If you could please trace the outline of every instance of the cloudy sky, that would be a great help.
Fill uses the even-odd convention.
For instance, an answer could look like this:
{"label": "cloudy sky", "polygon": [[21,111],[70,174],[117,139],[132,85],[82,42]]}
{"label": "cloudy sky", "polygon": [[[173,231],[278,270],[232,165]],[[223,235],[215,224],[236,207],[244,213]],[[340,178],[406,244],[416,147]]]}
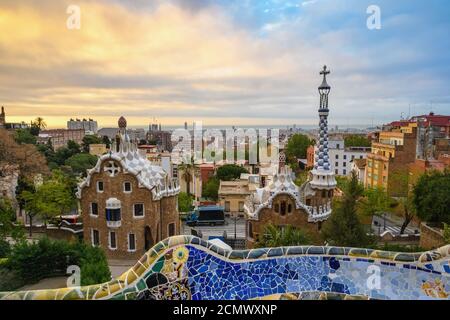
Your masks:
{"label": "cloudy sky", "polygon": [[[257,0],[108,0],[103,1],[61,0],[0,0],[0,104],[6,106],[8,121],[28,121],[38,116],[44,117],[50,127],[64,126],[70,117],[91,117],[98,120],[100,126],[113,126],[120,115],[126,116],[130,125],[145,125],[155,117],[170,127],[199,119],[206,125],[296,125],[317,123],[319,72],[324,63],[331,69],[330,123],[338,125],[357,125],[387,122],[411,114],[428,113],[450,113],[450,5],[447,0],[347,0],[311,0],[307,1]],[[73,3],[81,8],[81,30],[71,30],[66,27],[67,7]],[[381,10],[381,30],[369,30],[366,25],[367,6],[377,4]]]}

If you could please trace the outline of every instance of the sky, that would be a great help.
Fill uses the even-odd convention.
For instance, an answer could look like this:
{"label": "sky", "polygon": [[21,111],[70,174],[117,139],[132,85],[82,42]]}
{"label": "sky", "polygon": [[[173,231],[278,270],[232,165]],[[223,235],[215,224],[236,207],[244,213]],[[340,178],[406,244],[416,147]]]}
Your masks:
{"label": "sky", "polygon": [[[385,123],[409,115],[429,113],[450,114],[450,3],[446,0],[309,0],[299,1],[263,0],[116,0],[93,1],[72,0],[1,0],[0,5],[0,105],[5,105],[8,121],[29,121],[41,115],[50,127],[63,127],[69,118],[95,118],[101,127],[116,126],[118,116],[125,116],[130,126],[142,126],[156,120],[164,126],[182,126],[185,122],[202,121],[205,126],[252,125],[312,125],[318,123],[318,85],[322,82],[319,73],[325,63],[331,71],[328,80],[331,88],[329,125],[353,126]],[[368,30],[366,22],[370,15],[366,11],[369,5],[378,5],[381,15],[381,30]],[[67,29],[68,5],[80,6],[80,29]]]}

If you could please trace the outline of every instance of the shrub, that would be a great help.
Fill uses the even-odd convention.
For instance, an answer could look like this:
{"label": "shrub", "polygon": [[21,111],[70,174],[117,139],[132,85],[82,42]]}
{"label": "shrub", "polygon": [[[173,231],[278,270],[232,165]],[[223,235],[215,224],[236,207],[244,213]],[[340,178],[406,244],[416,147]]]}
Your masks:
{"label": "shrub", "polygon": [[103,252],[100,248],[95,248],[79,242],[73,243],[60,240],[52,240],[44,238],[35,243],[22,242],[14,246],[9,255],[5,267],[10,270],[14,270],[14,273],[26,284],[34,283],[44,278],[59,275],[61,276],[66,275],[67,266],[71,265],[78,265],[81,270],[81,285],[96,284],[110,280],[111,277],[106,258]]}
{"label": "shrub", "polygon": [[23,279],[20,278],[16,272],[0,266],[0,291],[12,291],[17,289],[25,285],[26,284]]}
{"label": "shrub", "polygon": [[5,241],[7,240],[0,239],[0,258],[3,258],[8,256],[11,250],[9,242]]}

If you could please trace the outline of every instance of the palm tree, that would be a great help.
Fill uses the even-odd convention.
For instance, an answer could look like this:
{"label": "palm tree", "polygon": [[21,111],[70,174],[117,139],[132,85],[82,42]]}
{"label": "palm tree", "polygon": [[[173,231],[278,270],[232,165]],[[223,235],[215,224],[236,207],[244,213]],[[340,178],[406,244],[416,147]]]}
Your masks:
{"label": "palm tree", "polygon": [[198,174],[199,166],[195,163],[193,155],[190,162],[186,163],[184,162],[179,165],[179,171],[183,171],[182,176],[186,184],[186,193],[191,195],[190,190],[190,184],[193,178],[197,176]]}
{"label": "palm tree", "polygon": [[265,227],[263,236],[259,238],[257,245],[259,247],[270,247],[293,246],[306,245],[310,243],[310,240],[308,236],[303,230],[296,228],[291,225],[288,225],[284,227],[277,226],[273,224],[270,224]]}
{"label": "palm tree", "polygon": [[37,117],[34,122],[34,124],[40,129],[38,130],[42,130],[46,128],[47,126],[47,125],[43,118],[41,117]]}

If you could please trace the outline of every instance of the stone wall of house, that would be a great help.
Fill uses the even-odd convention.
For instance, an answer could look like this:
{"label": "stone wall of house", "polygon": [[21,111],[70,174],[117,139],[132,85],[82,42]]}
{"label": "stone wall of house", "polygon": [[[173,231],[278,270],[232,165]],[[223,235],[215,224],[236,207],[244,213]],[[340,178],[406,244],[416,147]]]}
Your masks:
{"label": "stone wall of house", "polygon": [[[83,220],[83,237],[85,242],[92,243],[92,230],[99,230],[100,245],[104,250],[108,258],[115,259],[139,259],[146,251],[146,229],[149,241],[147,248],[151,248],[155,243],[169,236],[169,224],[175,224],[175,235],[179,234],[180,225],[176,203],[176,196],[161,199],[162,207],[160,211],[160,200],[153,201],[152,192],[146,188],[139,187],[137,178],[131,174],[123,173],[123,167],[117,176],[112,177],[102,169],[99,173],[92,173],[90,185],[82,189],[80,203]],[[108,228],[105,214],[106,202],[109,198],[118,198],[121,202],[121,226],[116,228]],[[138,203],[144,204],[144,217],[133,217],[133,205]],[[135,234],[136,251],[128,251],[128,235],[131,233]],[[110,248],[109,231],[115,232],[117,249]],[[89,211],[92,202],[98,203],[98,216],[92,216]],[[125,193],[123,187],[124,182],[131,182],[133,192]],[[104,187],[104,192],[97,192],[97,181],[103,181]],[[116,166],[121,167],[119,163],[115,162]]]}
{"label": "stone wall of house", "polygon": [[427,250],[438,248],[446,244],[445,243],[443,233],[443,231],[429,226],[425,223],[421,223],[420,228],[421,233],[420,240],[420,247]]}
{"label": "stone wall of house", "polygon": [[[312,242],[317,245],[321,244],[320,229],[322,223],[312,223],[308,222],[308,213],[302,209],[296,209],[294,199],[290,196],[286,194],[280,194],[274,198],[272,208],[266,208],[261,210],[259,214],[259,220],[247,220],[247,245],[249,248],[253,248],[258,235],[263,234],[265,226],[269,224],[273,224],[279,226],[285,226],[290,225],[303,230],[307,233]],[[291,206],[291,212],[287,211],[285,215],[276,212],[276,206],[283,201],[286,201],[286,205],[287,207]]]}
{"label": "stone wall of house", "polygon": [[14,205],[16,202],[16,190],[18,183],[19,173],[20,173],[18,165],[4,164],[0,166],[0,196],[5,197],[13,201]]}

